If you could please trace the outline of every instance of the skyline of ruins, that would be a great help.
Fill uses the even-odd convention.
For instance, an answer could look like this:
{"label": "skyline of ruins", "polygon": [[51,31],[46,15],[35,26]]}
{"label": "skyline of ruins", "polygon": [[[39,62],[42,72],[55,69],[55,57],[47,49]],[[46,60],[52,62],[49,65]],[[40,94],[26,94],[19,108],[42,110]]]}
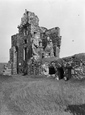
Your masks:
{"label": "skyline of ruins", "polygon": [[[84,38],[85,34],[84,29],[85,31],[85,19],[84,8],[84,4],[85,2],[82,0],[80,3],[80,0],[76,1],[78,0],[70,1],[72,0],[65,1],[67,0],[52,0],[54,1],[49,0],[45,1],[37,0],[33,1],[35,0],[30,1],[30,0],[26,1],[20,0],[22,1],[12,1],[6,0],[8,1],[3,0],[5,1],[0,1],[0,22],[1,20],[0,27],[0,54],[2,54],[0,57],[0,62],[7,62],[9,59],[9,49],[11,46],[11,35],[18,32],[17,25],[19,25],[21,16],[25,9],[26,9],[33,12],[39,17],[40,21],[40,26],[43,26],[49,29],[50,28],[58,26],[61,30],[62,42],[61,46],[60,57],[64,57],[78,53],[81,53],[85,51],[85,45],[84,47],[85,40]],[[2,25],[4,24],[5,26]],[[4,46],[6,47],[3,47]]]}

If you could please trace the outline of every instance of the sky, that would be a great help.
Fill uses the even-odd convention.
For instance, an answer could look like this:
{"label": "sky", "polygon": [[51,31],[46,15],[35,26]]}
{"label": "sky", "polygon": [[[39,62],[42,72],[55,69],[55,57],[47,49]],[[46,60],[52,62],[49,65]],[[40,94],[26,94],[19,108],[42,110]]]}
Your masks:
{"label": "sky", "polygon": [[0,0],[0,62],[8,62],[9,60],[9,50],[11,47],[11,36],[17,33],[18,33],[18,31],[17,27],[20,23],[21,22],[21,18],[26,9],[29,11],[33,12],[38,16],[39,20],[39,26],[41,26],[45,27],[49,29],[55,27],[59,27],[60,29],[60,34],[62,37],[60,53],[60,57],[64,57],[73,55],[77,53],[84,53],[85,51],[85,0]]}

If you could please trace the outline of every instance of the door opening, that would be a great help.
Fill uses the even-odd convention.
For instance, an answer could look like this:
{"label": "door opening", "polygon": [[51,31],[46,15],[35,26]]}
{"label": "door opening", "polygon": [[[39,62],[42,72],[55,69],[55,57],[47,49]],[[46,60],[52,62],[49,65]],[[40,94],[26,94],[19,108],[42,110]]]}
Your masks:
{"label": "door opening", "polygon": [[56,73],[56,71],[54,67],[52,66],[50,66],[49,69],[49,74],[51,75]]}
{"label": "door opening", "polygon": [[64,71],[62,67],[61,68],[57,68],[58,72],[59,79],[63,79],[64,77]]}

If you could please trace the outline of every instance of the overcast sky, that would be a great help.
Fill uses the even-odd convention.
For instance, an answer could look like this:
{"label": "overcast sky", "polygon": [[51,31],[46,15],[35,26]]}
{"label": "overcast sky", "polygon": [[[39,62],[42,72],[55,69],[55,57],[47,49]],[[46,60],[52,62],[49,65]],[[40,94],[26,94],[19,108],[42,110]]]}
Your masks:
{"label": "overcast sky", "polygon": [[60,34],[62,37],[61,49],[60,53],[60,57],[63,57],[72,55],[76,53],[80,53],[85,52],[85,0],[0,0],[0,62],[7,62],[9,59],[9,50],[11,46],[11,36],[17,33],[18,31],[17,26],[20,24],[21,18],[26,9],[35,13],[39,18],[39,25],[45,27],[49,29],[55,27],[60,27]]}

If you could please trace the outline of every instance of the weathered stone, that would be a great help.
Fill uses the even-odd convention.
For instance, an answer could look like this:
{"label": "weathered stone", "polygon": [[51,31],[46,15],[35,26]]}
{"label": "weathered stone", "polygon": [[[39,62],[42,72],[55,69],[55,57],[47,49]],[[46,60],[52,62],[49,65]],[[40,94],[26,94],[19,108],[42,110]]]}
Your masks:
{"label": "weathered stone", "polygon": [[[12,74],[19,74],[23,73],[32,74],[41,74],[42,71],[41,66],[38,61],[41,60],[47,56],[47,58],[50,57],[54,57],[59,58],[60,47],[61,43],[60,29],[58,27],[54,28],[48,30],[48,29],[44,27],[40,27],[39,24],[39,20],[37,16],[32,12],[25,10],[25,12],[22,18],[21,17],[21,22],[19,26],[18,25],[19,32],[11,37],[11,41],[10,58]],[[29,61],[31,60],[31,62]],[[34,63],[33,61],[34,59]],[[30,65],[29,63],[30,62]]]}
{"label": "weathered stone", "polygon": [[82,54],[78,54],[68,57],[63,58],[52,61],[51,61],[49,65],[53,64],[51,65],[55,68],[56,72],[56,77],[60,75],[57,74],[60,72],[57,72],[61,70],[58,70],[62,68],[64,73],[63,76],[63,78],[67,79],[66,80],[71,78],[72,77],[76,79],[81,79],[85,77],[85,66],[84,62],[85,58],[85,55],[82,56]]}
{"label": "weathered stone", "polygon": [[[80,79],[85,76],[85,56],[84,54],[80,56],[81,55],[76,55],[59,59],[59,57],[61,42],[60,29],[61,28],[57,27],[50,29],[48,29],[44,27],[40,27],[39,24],[39,20],[37,16],[33,13],[26,10],[22,18],[21,19],[21,24],[18,26],[19,32],[18,34],[12,36],[11,39],[10,59],[11,69],[11,74],[18,74],[22,73],[30,75],[36,75],[43,74],[48,76],[50,72],[48,71],[50,70],[49,68],[50,66],[54,68],[55,70],[54,75],[55,73],[56,79],[59,79],[59,77],[63,78],[66,80],[70,78],[72,75],[72,77]],[[47,58],[47,62],[46,60]]]}
{"label": "weathered stone", "polygon": [[12,47],[13,54],[13,58],[12,67],[12,74],[17,74],[17,55],[16,48],[14,47]]}

